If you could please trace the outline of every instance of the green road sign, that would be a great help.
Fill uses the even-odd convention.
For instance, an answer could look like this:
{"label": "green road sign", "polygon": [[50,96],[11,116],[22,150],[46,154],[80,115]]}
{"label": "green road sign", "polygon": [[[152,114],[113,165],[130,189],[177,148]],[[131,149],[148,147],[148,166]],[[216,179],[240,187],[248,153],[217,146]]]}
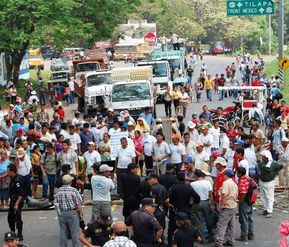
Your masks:
{"label": "green road sign", "polygon": [[274,4],[273,0],[227,0],[227,16],[246,16],[267,15],[273,15],[274,13]]}

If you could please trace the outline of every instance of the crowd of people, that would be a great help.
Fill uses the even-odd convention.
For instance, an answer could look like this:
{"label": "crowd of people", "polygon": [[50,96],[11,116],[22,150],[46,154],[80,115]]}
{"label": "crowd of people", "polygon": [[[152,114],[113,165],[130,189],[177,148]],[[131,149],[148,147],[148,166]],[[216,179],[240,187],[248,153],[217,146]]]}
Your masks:
{"label": "crowd of people", "polygon": [[[165,113],[170,119],[173,128],[167,133],[163,127],[163,120],[159,118],[155,119],[151,108],[147,108],[135,120],[126,109],[117,116],[112,109],[108,109],[105,117],[99,113],[91,115],[74,112],[74,119],[67,118],[61,101],[54,101],[52,120],[43,105],[39,106],[37,96],[32,92],[23,103],[17,96],[7,111],[0,111],[0,196],[2,209],[8,209],[8,224],[11,232],[7,234],[7,241],[23,240],[23,226],[21,210],[31,198],[42,198],[53,202],[57,210],[60,232],[60,246],[67,246],[67,240],[72,239],[73,246],[136,246],[146,247],[161,246],[194,246],[194,241],[203,244],[211,243],[218,247],[234,245],[235,240],[242,241],[254,240],[253,205],[256,200],[258,187],[264,211],[260,212],[267,218],[271,218],[273,213],[275,178],[279,176],[279,184],[288,186],[289,143],[288,134],[288,118],[289,108],[284,101],[279,105],[278,93],[269,100],[265,110],[274,115],[274,121],[264,134],[261,123],[252,112],[252,124],[250,129],[244,129],[239,118],[234,123],[227,120],[219,106],[216,113],[211,113],[205,104],[200,115],[194,113],[188,122],[183,121],[188,114],[187,106],[192,100],[184,87],[180,93],[176,87],[172,93],[168,90],[165,96]],[[123,201],[123,221],[112,222],[112,195],[117,193]],[[82,206],[84,199],[92,199],[91,221],[85,226]],[[199,83],[206,89],[208,101],[212,100],[212,91],[216,88],[210,75]],[[235,217],[238,212],[241,235],[235,239]],[[232,64],[228,70],[233,74],[225,77],[233,79],[237,69]],[[85,189],[91,190],[91,194],[84,196]],[[175,107],[175,118],[171,108],[172,102]],[[115,145],[115,135],[120,137]],[[219,97],[222,101],[224,96],[220,92]],[[207,71],[204,63],[202,70]],[[221,86],[219,78],[217,86]]]}

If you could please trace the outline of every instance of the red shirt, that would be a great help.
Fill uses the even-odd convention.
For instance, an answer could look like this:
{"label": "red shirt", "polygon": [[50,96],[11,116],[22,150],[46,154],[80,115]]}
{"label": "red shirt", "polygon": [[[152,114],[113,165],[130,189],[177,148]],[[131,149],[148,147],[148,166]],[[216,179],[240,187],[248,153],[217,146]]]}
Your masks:
{"label": "red shirt", "polygon": [[144,149],[142,142],[142,137],[140,136],[139,138],[135,138],[134,136],[133,140],[135,147],[136,151],[140,153],[143,153]]}
{"label": "red shirt", "polygon": [[226,170],[225,168],[222,172],[218,173],[217,178],[217,180],[215,188],[215,199],[216,203],[219,203],[220,197],[220,190],[222,186],[224,179],[224,174]]}
{"label": "red shirt", "polygon": [[234,140],[237,136],[238,135],[238,131],[235,129],[234,129],[231,131],[227,130],[227,133],[226,133],[230,141]]}
{"label": "red shirt", "polygon": [[286,116],[288,115],[289,111],[289,106],[286,105],[280,109],[285,112]]}
{"label": "red shirt", "polygon": [[65,113],[63,109],[59,109],[57,113],[61,121],[62,120],[63,122],[65,115]]}
{"label": "red shirt", "polygon": [[247,194],[250,184],[250,180],[251,182],[252,180],[253,184],[257,185],[255,181],[250,177],[246,175],[243,176],[239,179],[238,184],[239,191],[238,198],[240,199],[241,194]]}

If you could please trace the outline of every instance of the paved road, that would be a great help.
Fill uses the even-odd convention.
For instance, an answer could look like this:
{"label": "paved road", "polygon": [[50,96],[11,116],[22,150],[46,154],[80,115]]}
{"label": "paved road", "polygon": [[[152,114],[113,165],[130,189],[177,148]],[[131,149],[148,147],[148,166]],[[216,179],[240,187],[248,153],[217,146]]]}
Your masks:
{"label": "paved road", "polygon": [[[23,234],[25,240],[24,242],[33,247],[40,246],[59,246],[59,229],[56,211],[52,210],[53,211],[43,211],[23,212],[24,230]],[[259,247],[273,247],[278,246],[279,239],[278,232],[278,225],[284,220],[288,218],[288,213],[279,211],[276,210],[272,218],[268,219],[258,215],[256,211],[254,214],[255,224],[255,240],[247,243],[235,243],[236,247],[246,246]],[[226,57],[206,57],[204,61],[207,65],[209,69],[209,73],[213,75],[217,73],[223,73],[226,65],[231,63],[235,59]],[[212,102],[207,101],[204,96],[200,103],[194,102],[190,104],[186,121],[190,119],[191,114],[194,112],[200,113],[203,104],[207,104],[211,108],[219,106],[228,106],[232,102],[231,98],[221,102],[218,101],[218,97],[214,94]],[[4,234],[4,233],[9,230],[7,222],[7,213],[1,211],[0,216],[1,227],[0,230],[0,240]],[[113,206],[113,217],[115,220],[122,219],[121,206]],[[91,206],[86,206],[83,208],[85,216],[85,222],[88,222],[91,216]],[[69,107],[65,107],[66,115],[71,118],[76,105],[70,105]],[[157,105],[157,112],[160,116],[164,116],[164,109],[163,105]],[[236,237],[239,233],[239,224],[236,219]],[[199,63],[197,70],[198,72],[200,64]],[[47,111],[51,113],[51,109]]]}

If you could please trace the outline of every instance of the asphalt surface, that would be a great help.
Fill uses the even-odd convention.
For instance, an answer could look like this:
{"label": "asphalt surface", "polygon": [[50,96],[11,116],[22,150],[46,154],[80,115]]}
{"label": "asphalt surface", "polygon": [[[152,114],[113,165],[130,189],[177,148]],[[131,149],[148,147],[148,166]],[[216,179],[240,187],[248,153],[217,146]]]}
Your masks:
{"label": "asphalt surface", "polygon": [[[36,247],[37,246],[59,246],[59,227],[57,218],[57,214],[55,210],[48,211],[37,211],[23,212],[23,216],[24,228],[23,233],[24,239],[24,243],[30,246]],[[282,221],[288,219],[288,212],[286,211],[275,210],[272,218],[268,219],[258,215],[257,211],[254,212],[255,228],[255,240],[244,243],[235,243],[236,247],[246,246],[259,247],[275,247],[279,246],[280,237],[278,234],[278,227]],[[196,103],[195,99],[189,106],[187,117],[185,121],[189,121],[192,113],[195,112],[200,113],[203,104],[207,104],[209,108],[215,108],[219,106],[225,107],[231,105],[233,99],[228,99],[220,102],[217,95],[213,95],[213,101],[207,101],[204,93],[200,103]],[[224,73],[225,67],[234,61],[234,59],[226,57],[206,57],[204,61],[207,65],[209,74]],[[2,240],[5,232],[9,231],[7,220],[7,212],[0,212],[0,219],[1,224],[0,231],[0,244]],[[113,205],[113,220],[122,220],[122,207],[118,205]],[[85,222],[89,222],[91,215],[91,206],[83,206]],[[72,118],[73,112],[75,111],[76,105],[71,105],[68,107],[65,106],[65,110],[67,118]],[[157,105],[157,114],[160,116],[164,116],[164,105]],[[236,221],[236,228],[235,237],[239,236],[240,232],[240,227],[237,218]],[[201,64],[199,62],[195,75],[197,75]],[[210,245],[204,245],[196,244],[196,246],[212,246]],[[131,65],[118,64],[118,66],[129,66]],[[48,113],[52,113],[52,109],[47,109]],[[85,193],[87,199],[89,197],[89,193]]]}

